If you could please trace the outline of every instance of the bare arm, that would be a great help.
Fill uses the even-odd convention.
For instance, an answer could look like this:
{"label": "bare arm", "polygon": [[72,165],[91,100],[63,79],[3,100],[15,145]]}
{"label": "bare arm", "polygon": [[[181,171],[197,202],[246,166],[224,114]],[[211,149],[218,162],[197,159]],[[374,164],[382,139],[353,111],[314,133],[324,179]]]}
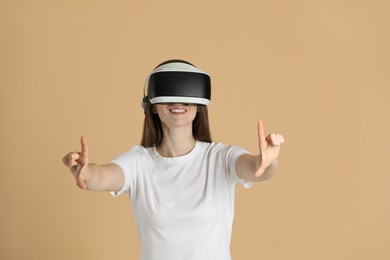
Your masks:
{"label": "bare arm", "polygon": [[97,191],[118,191],[123,187],[124,183],[124,176],[122,171],[120,167],[114,164],[97,165],[97,164],[88,163],[88,146],[86,141],[84,137],[81,137],[81,152],[72,152],[67,154],[63,159],[64,164],[68,167],[76,180],[78,186],[82,189]]}
{"label": "bare arm", "polygon": [[248,154],[245,154],[239,157],[236,163],[236,171],[238,176],[242,179],[248,181],[261,181],[266,180],[273,176],[277,168],[277,161],[279,154],[281,145],[284,141],[283,136],[278,134],[271,134],[265,137],[263,124],[261,120],[258,125],[258,129],[259,149],[260,154],[256,156]]}

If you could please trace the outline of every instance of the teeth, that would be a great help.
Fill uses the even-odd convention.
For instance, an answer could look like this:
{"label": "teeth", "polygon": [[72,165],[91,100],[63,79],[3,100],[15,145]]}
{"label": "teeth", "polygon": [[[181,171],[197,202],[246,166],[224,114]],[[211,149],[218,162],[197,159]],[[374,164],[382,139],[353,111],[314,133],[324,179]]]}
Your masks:
{"label": "teeth", "polygon": [[187,111],[185,109],[181,109],[177,108],[178,109],[170,109],[171,112],[176,113],[183,113]]}

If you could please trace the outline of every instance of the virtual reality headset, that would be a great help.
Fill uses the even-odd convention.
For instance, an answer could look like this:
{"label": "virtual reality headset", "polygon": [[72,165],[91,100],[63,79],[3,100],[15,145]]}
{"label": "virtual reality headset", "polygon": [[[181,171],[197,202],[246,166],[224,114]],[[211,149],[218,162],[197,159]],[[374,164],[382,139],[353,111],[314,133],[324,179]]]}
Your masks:
{"label": "virtual reality headset", "polygon": [[[165,64],[158,67],[153,71],[149,75],[145,80],[143,104],[142,105],[145,109],[145,103],[148,98],[151,104],[172,103],[195,104],[208,105],[211,99],[211,80],[208,74],[198,69],[194,66],[180,61],[176,62],[177,61]],[[145,97],[146,85],[149,88],[148,95]]]}

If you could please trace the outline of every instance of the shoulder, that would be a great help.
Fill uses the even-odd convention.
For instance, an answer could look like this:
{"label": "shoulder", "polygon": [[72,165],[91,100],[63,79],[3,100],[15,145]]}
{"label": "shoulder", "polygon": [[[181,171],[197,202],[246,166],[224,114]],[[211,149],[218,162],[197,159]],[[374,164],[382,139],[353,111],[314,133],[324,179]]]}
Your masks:
{"label": "shoulder", "polygon": [[119,161],[117,160],[124,161],[134,161],[134,160],[138,161],[150,157],[151,151],[153,151],[153,148],[151,147],[144,147],[139,145],[135,145],[137,146],[134,146],[130,149],[118,155],[113,161]]}
{"label": "shoulder", "polygon": [[155,148],[151,147],[145,147],[140,145],[136,145],[132,147],[128,152],[132,153],[136,155],[143,156],[149,154],[150,154],[150,152]]}
{"label": "shoulder", "polygon": [[204,149],[209,149],[216,150],[225,148],[230,146],[231,145],[227,145],[219,142],[206,142],[198,141],[198,144]]}
{"label": "shoulder", "polygon": [[239,154],[250,153],[245,149],[235,145],[230,145],[218,142],[210,142],[212,143],[204,142],[199,142],[202,148],[201,149],[208,154],[221,155],[227,156],[231,154]]}

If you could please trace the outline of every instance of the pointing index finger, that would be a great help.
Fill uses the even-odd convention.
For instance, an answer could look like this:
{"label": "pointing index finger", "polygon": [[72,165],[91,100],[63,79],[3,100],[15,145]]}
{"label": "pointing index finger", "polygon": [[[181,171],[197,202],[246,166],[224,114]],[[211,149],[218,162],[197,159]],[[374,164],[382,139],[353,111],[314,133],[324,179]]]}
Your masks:
{"label": "pointing index finger", "polygon": [[260,120],[258,124],[258,133],[259,145],[262,149],[263,148],[266,146],[266,141],[264,131],[264,126],[262,121]]}
{"label": "pointing index finger", "polygon": [[89,151],[88,150],[88,145],[86,140],[84,136],[82,136],[80,141],[81,143],[81,156],[85,162],[86,159],[87,161]]}

